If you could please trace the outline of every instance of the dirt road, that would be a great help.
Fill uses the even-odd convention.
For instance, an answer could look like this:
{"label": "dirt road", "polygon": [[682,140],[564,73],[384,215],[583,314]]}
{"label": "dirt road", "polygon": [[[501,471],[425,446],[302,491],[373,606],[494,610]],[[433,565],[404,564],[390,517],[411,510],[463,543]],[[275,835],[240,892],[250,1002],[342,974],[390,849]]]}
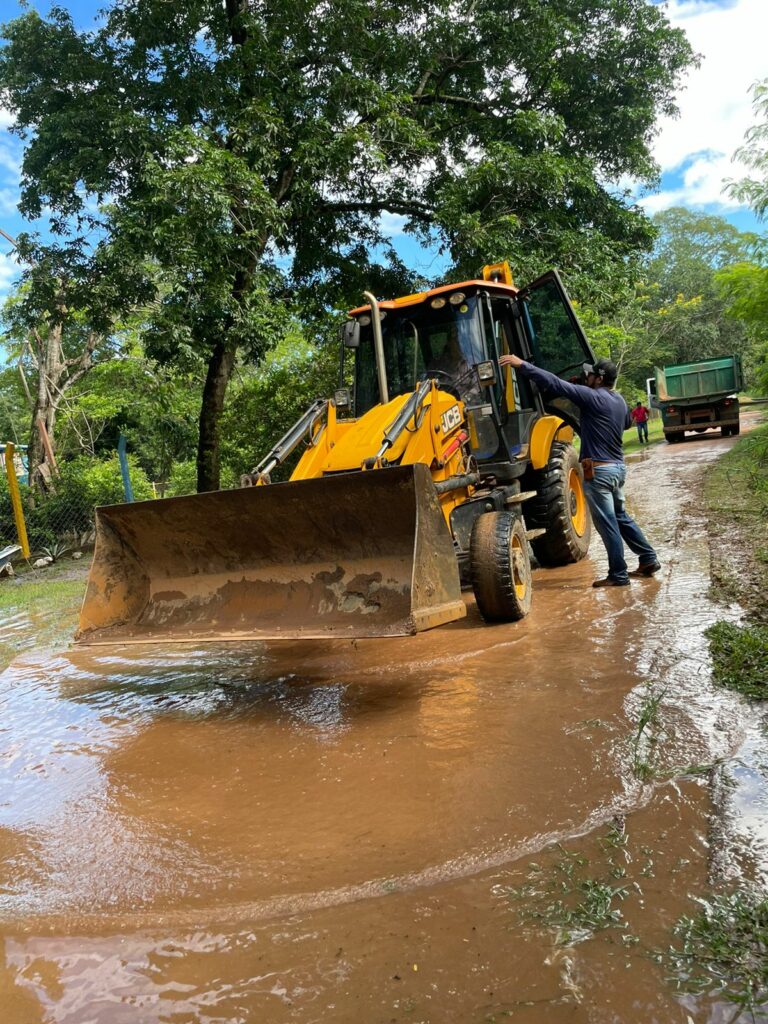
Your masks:
{"label": "dirt road", "polygon": [[[487,627],[476,617],[412,638],[381,641],[256,645],[248,648],[86,650],[18,659],[0,679],[0,933],[5,943],[0,992],[5,1023],[140,1024],[159,1022],[491,1022],[709,1021],[721,1019],[716,1003],[677,994],[649,953],[668,944],[675,917],[695,909],[691,898],[741,871],[768,877],[768,761],[765,741],[743,701],[711,687],[703,629],[724,612],[709,601],[709,550],[695,490],[702,473],[733,441],[719,438],[650,448],[631,463],[628,492],[631,508],[661,553],[662,573],[625,589],[592,592],[589,583],[606,569],[599,540],[585,563],[535,574],[534,611],[522,624]],[[602,893],[602,914],[579,912],[593,893]]]}

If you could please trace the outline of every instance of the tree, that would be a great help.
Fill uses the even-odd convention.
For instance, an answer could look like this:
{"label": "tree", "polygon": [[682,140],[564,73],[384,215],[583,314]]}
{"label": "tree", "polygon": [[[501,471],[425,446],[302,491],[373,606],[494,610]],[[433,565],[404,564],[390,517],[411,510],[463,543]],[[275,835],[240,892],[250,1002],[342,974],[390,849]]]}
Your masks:
{"label": "tree", "polygon": [[[197,352],[208,364],[199,420],[198,489],[218,487],[220,420],[239,349],[257,359],[283,332],[280,304],[286,289],[309,288],[325,304],[341,294],[337,278],[354,260],[366,278],[376,250],[389,249],[381,214],[402,215],[409,230],[440,242],[460,268],[505,255],[524,273],[554,261],[585,287],[620,273],[652,237],[646,218],[614,184],[627,174],[650,182],[656,171],[649,148],[658,115],[674,111],[674,89],[693,56],[683,32],[670,27],[662,10],[644,0],[518,0],[502,8],[491,0],[188,0],[169,16],[167,0],[113,0],[97,30],[78,33],[67,11],[54,7],[47,22],[31,10],[5,27],[6,46],[0,50],[0,97],[15,115],[15,129],[25,140],[22,211],[35,218],[48,206],[61,240],[50,247],[27,235],[23,248],[28,257],[41,248],[64,264],[111,317],[126,304],[149,301],[155,288],[148,267],[159,266],[165,286],[148,318],[147,352],[167,361],[182,349]],[[289,265],[287,282],[277,271],[277,260]],[[395,278],[403,268],[390,261]]]}
{"label": "tree", "polygon": [[68,306],[66,281],[52,278],[48,268],[40,264],[28,271],[27,280],[6,302],[1,315],[4,328],[4,342],[9,356],[17,365],[31,417],[27,452],[30,484],[35,487],[50,488],[53,469],[43,443],[42,430],[46,433],[52,453],[55,449],[57,417],[72,388],[89,372],[100,358],[109,357],[114,350],[113,340],[90,324],[82,310]]}
{"label": "tree", "polygon": [[658,233],[652,254],[645,263],[643,283],[650,315],[647,328],[658,344],[651,347],[663,349],[668,363],[680,363],[732,353],[746,353],[751,345],[751,339],[743,324],[727,315],[726,303],[716,281],[716,274],[724,268],[752,257],[758,240],[756,235],[740,231],[722,217],[674,207],[656,215],[653,220]]}
{"label": "tree", "polygon": [[736,152],[735,157],[754,171],[756,176],[728,182],[727,191],[736,198],[748,204],[759,218],[763,220],[768,212],[768,78],[752,85],[753,107],[759,122],[747,131],[744,145]]}
{"label": "tree", "polygon": [[[726,302],[728,313],[748,327],[758,343],[755,358],[759,385],[763,393],[768,393],[768,240],[764,236],[755,248],[752,257],[722,270],[717,276],[717,283]],[[753,85],[754,110],[759,122],[747,132],[745,145],[737,151],[736,157],[753,169],[757,176],[728,183],[728,191],[737,198],[749,204],[759,219],[764,219],[768,213],[768,79]]]}

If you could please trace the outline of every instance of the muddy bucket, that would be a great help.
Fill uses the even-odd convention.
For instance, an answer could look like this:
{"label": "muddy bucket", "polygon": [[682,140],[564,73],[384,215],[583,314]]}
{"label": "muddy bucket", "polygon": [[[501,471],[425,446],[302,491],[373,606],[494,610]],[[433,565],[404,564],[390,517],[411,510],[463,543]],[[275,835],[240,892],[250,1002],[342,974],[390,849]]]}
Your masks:
{"label": "muddy bucket", "polygon": [[317,479],[98,508],[96,514],[96,548],[75,642],[93,644],[338,637],[369,637],[411,634],[464,616],[454,549],[427,466],[418,466],[342,474]]}

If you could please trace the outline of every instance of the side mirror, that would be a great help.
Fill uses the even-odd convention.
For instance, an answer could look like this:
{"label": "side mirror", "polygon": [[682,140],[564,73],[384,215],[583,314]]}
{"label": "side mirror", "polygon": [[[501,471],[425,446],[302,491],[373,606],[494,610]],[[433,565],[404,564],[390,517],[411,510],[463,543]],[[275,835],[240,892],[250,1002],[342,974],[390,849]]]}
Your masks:
{"label": "side mirror", "polygon": [[489,360],[477,364],[476,369],[477,376],[480,387],[488,387],[493,386],[496,382],[496,368],[494,362]]}
{"label": "side mirror", "polygon": [[345,348],[358,349],[360,342],[360,323],[356,320],[348,320],[343,325],[341,331],[342,342]]}
{"label": "side mirror", "polygon": [[351,394],[349,388],[341,388],[334,391],[334,404],[338,412],[339,411],[348,411],[351,407]]}

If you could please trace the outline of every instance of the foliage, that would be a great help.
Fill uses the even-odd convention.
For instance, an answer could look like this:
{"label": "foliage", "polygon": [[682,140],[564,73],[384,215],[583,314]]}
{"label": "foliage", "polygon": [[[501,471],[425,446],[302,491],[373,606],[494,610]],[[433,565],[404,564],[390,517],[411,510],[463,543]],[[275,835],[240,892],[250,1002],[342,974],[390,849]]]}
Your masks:
{"label": "foliage", "polygon": [[206,489],[218,483],[219,426],[238,348],[258,359],[285,331],[285,299],[298,289],[319,308],[345,300],[345,287],[375,277],[383,292],[400,292],[405,269],[393,253],[382,215],[402,217],[405,229],[440,243],[458,268],[476,269],[484,260],[510,256],[523,275],[556,261],[586,294],[600,282],[630,274],[632,259],[652,238],[646,217],[615,184],[626,174],[650,183],[657,173],[649,149],[658,115],[673,113],[676,85],[694,58],[682,30],[671,28],[662,9],[643,0],[523,0],[502,13],[492,0],[378,0],[289,1],[258,6],[243,0],[190,0],[170,19],[166,0],[128,0],[110,4],[94,32],[79,32],[67,11],[55,6],[46,21],[31,9],[4,28],[7,45],[0,49],[0,100],[14,113],[14,130],[26,140],[21,210],[32,219],[47,210],[59,239],[49,246],[29,234],[19,239],[20,255],[34,266],[52,267],[76,293],[72,306],[89,304],[93,324],[106,323],[128,306],[146,302],[146,352],[165,360],[194,352],[207,361],[198,452],[198,484]]}
{"label": "foliage", "polygon": [[739,626],[726,621],[717,621],[705,631],[713,663],[713,677],[716,683],[754,699],[768,699],[768,626]]}
{"label": "foliage", "polygon": [[764,218],[768,212],[768,79],[753,84],[753,106],[758,122],[746,134],[745,143],[735,154],[736,158],[748,166],[756,173],[755,177],[729,182],[728,189],[735,198],[748,204],[760,218]]}
{"label": "foliage", "polygon": [[60,446],[65,454],[73,454],[78,451],[101,456],[116,449],[120,433],[125,434],[140,466],[151,479],[162,483],[168,479],[174,463],[191,457],[195,449],[199,408],[199,392],[202,368],[193,362],[188,369],[174,366],[164,367],[134,351],[131,355],[97,366],[74,392],[61,417]]}
{"label": "foliage", "polygon": [[727,313],[746,325],[755,339],[755,345],[750,357],[754,367],[754,379],[760,394],[768,395],[768,268],[765,264],[765,255],[763,251],[763,264],[740,262],[724,268],[716,274],[716,284],[725,302]]}
{"label": "foliage", "polygon": [[725,999],[753,1013],[765,1009],[768,1002],[768,899],[763,892],[746,890],[725,895],[716,895],[708,900],[699,900],[702,909],[695,917],[685,916],[675,924],[674,934],[680,941],[679,947],[671,947],[659,957],[668,966],[678,987],[685,991]]}
{"label": "foliage", "polygon": [[724,267],[751,257],[758,239],[753,234],[741,232],[722,217],[676,208],[658,213],[653,221],[659,233],[654,249],[645,267],[646,303],[650,313],[649,332],[665,352],[667,361],[673,364],[748,351],[751,339],[742,322],[726,314],[726,304],[717,285],[717,273]]}
{"label": "foliage", "polygon": [[604,305],[583,307],[579,312],[589,338],[601,355],[610,355],[620,367],[619,385],[627,396],[645,392],[645,380],[654,374],[654,367],[737,353],[745,356],[745,369],[754,381],[760,359],[760,335],[754,324],[735,307],[732,299],[725,292],[723,282],[741,260],[760,259],[761,245],[756,235],[740,232],[721,217],[674,208],[656,215],[653,222],[658,234],[653,251],[643,263],[639,282],[631,289],[618,290]]}
{"label": "foliage", "polygon": [[[287,338],[266,358],[261,366],[244,374],[236,384],[222,423],[222,462],[234,480],[257,464],[316,398],[330,397],[338,380],[339,367],[338,342],[313,345],[294,333]],[[302,451],[300,447],[294,457],[272,475],[275,480],[286,479]]]}
{"label": "foliage", "polygon": [[[52,546],[65,537],[78,538],[92,530],[94,506],[124,502],[124,494],[118,457],[114,455],[108,459],[97,460],[84,456],[64,464],[61,468],[61,477],[56,479],[56,491],[45,498],[36,497],[26,485],[19,486],[30,545],[33,550]],[[15,538],[15,523],[5,475],[0,473],[0,538]],[[131,478],[136,501],[153,497],[152,485],[133,458],[129,456]]]}

